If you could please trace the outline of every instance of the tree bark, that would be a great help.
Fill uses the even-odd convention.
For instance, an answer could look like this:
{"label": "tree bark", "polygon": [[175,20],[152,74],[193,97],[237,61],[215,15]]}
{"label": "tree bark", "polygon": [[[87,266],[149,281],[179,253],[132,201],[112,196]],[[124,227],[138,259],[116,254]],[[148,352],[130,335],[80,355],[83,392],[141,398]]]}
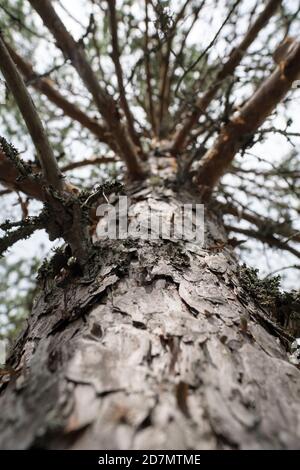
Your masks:
{"label": "tree bark", "polygon": [[[280,449],[299,447],[300,429],[300,373],[296,366],[289,363],[286,349],[270,328],[258,320],[267,315],[241,287],[236,258],[227,240],[220,216],[207,207],[205,221],[205,246],[187,240],[173,241],[166,236],[156,240],[102,240],[89,263],[89,274],[82,277],[45,274],[41,292],[35,303],[26,328],[14,347],[8,364],[17,372],[6,381],[2,380],[0,395],[0,447],[18,449],[46,448],[51,449]],[[156,215],[160,210],[175,223],[171,213],[178,210],[181,203],[197,202],[197,194],[184,189],[178,190],[158,185],[151,187],[143,183],[129,190],[132,203],[130,217],[138,226],[144,223],[146,207],[151,206]]]}

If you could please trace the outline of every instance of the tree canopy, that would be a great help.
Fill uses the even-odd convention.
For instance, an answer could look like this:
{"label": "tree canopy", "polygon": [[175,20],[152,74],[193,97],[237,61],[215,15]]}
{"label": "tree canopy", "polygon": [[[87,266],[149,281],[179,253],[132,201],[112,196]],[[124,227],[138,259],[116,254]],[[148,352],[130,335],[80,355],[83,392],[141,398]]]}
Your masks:
{"label": "tree canopy", "polygon": [[[7,217],[7,209],[1,227],[4,233],[0,243],[2,254],[18,240],[29,237],[34,231],[45,228],[51,240],[62,238],[69,244],[76,259],[85,262],[90,243],[88,232],[91,205],[85,206],[85,200],[94,201],[104,190],[99,186],[109,180],[140,181],[151,175],[150,158],[161,158],[174,167],[174,179],[179,186],[192,183],[199,188],[205,202],[213,201],[225,218],[225,222],[235,244],[237,237],[259,241],[265,246],[289,254],[287,264],[299,268],[300,249],[299,206],[299,108],[300,44],[298,37],[300,5],[299,1],[213,0],[163,0],[94,0],[70,2],[59,0],[0,0],[0,70],[3,76],[0,89],[2,106],[0,112],[0,176],[2,205],[8,208],[16,204],[15,213]],[[76,237],[73,228],[79,219],[85,221]]]}

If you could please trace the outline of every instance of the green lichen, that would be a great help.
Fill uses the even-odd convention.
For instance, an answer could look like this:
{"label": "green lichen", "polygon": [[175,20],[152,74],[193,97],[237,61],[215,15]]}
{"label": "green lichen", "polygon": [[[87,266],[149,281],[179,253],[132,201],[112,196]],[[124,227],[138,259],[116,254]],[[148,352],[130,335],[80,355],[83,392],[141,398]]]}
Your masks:
{"label": "green lichen", "polygon": [[60,273],[61,269],[65,268],[68,264],[68,260],[70,256],[70,248],[65,246],[62,247],[54,248],[52,257],[49,259],[45,259],[40,267],[38,272],[37,279],[39,281],[53,279]]}
{"label": "green lichen", "polygon": [[287,330],[291,334],[298,337],[300,334],[300,291],[293,291],[287,292],[282,290],[280,286],[281,282],[281,276],[268,277],[260,279],[258,275],[259,270],[242,265],[239,270],[240,283],[243,288],[259,306],[263,307],[270,316],[273,319]]}
{"label": "green lichen", "polygon": [[18,150],[10,143],[3,137],[0,137],[0,147],[4,153],[6,157],[10,160],[18,171],[19,173],[19,177],[18,175],[17,180],[23,179],[32,176],[32,166],[20,158],[20,156]]}
{"label": "green lichen", "polygon": [[243,265],[240,269],[239,273],[242,287],[253,296],[258,303],[264,307],[272,307],[277,298],[281,295],[280,285],[281,281],[281,277],[277,276],[268,278],[260,279],[258,275],[259,270]]}
{"label": "green lichen", "polygon": [[23,220],[16,222],[12,222],[7,220],[2,224],[0,225],[0,229],[6,234],[0,238],[0,257],[2,257],[6,250],[7,250],[15,243],[21,240],[24,240],[30,237],[35,231],[39,229],[44,228],[47,215],[43,210],[39,216],[29,217]]}

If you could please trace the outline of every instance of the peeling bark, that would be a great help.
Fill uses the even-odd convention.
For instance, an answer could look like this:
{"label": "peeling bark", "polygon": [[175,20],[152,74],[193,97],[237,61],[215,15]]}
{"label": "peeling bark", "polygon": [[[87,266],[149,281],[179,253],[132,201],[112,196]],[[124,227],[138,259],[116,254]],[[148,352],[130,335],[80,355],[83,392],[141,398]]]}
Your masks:
{"label": "peeling bark", "polygon": [[[241,287],[236,258],[228,244],[220,218],[207,208],[205,227],[205,246],[200,246],[187,240],[171,241],[168,237],[157,240],[102,240],[89,263],[89,272],[83,277],[45,279],[42,291],[36,301],[26,329],[16,343],[9,362],[18,373],[2,384],[0,394],[0,447],[19,449],[41,448],[92,449],[273,449],[299,447],[300,427],[300,375],[297,367],[289,363],[286,350],[278,337],[259,322],[260,309]],[[139,226],[144,222],[145,207],[150,205],[157,211],[162,208],[165,216],[177,210],[181,202],[196,202],[196,194],[159,187],[140,186],[130,190],[132,206],[130,216]],[[218,250],[211,248],[223,240],[223,248]]]}

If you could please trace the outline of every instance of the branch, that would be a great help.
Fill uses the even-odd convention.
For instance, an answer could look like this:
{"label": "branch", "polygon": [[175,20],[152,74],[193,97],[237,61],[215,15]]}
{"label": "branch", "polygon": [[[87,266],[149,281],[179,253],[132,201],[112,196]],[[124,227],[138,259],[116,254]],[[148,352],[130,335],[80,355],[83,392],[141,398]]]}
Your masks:
{"label": "branch", "polygon": [[64,112],[65,115],[78,122],[85,128],[91,131],[98,139],[100,141],[110,146],[114,150],[116,149],[107,128],[99,123],[97,120],[91,118],[82,111],[77,106],[70,102],[56,89],[52,86],[52,81],[45,77],[40,77],[34,70],[31,64],[25,60],[9,45],[5,43],[8,50],[13,60],[22,74],[26,82],[29,82],[30,85],[38,91],[46,96],[53,103]]}
{"label": "branch", "polygon": [[100,85],[99,81],[89,63],[82,47],[78,44],[67,30],[52,5],[51,0],[29,0],[30,3],[42,19],[44,24],[50,31],[53,35],[59,48],[61,49],[65,57],[69,59],[84,83],[91,94],[100,113],[106,121],[110,132],[114,135],[121,154],[126,164],[131,177],[135,179],[139,179],[143,176],[143,172],[137,156],[136,148],[126,132],[120,120],[117,103],[113,99]]}
{"label": "branch", "polygon": [[295,264],[293,265],[285,266],[281,268],[279,268],[273,271],[268,274],[263,278],[264,280],[274,276],[276,274],[283,271],[290,269],[296,269],[300,270],[300,266],[299,264]]}
{"label": "branch", "polygon": [[45,227],[46,219],[46,215],[44,210],[39,216],[33,217],[29,217],[19,222],[13,223],[6,222],[0,226],[0,229],[5,231],[6,233],[4,237],[0,238],[0,257],[2,257],[3,253],[14,244],[20,240],[29,238],[36,230],[42,229]]}
{"label": "branch", "polygon": [[[0,190],[0,196],[4,196],[8,194],[11,194],[12,192],[12,190],[10,189],[6,189],[4,190]],[[0,166],[0,170],[1,172],[1,168]]]}
{"label": "branch", "polygon": [[162,59],[160,75],[159,98],[159,113],[160,137],[163,137],[164,127],[164,115],[167,111],[168,105],[168,85],[170,81],[169,70],[170,61],[170,57],[172,49],[172,45],[177,26],[180,21],[183,17],[190,0],[186,0],[182,7],[178,13],[172,25],[171,29],[167,32],[166,51],[165,55],[162,52]]}
{"label": "branch", "polygon": [[54,155],[41,121],[30,96],[22,79],[16,67],[7,50],[4,41],[0,35],[0,68],[20,110],[37,151],[38,156],[46,182],[59,191],[63,189],[63,180]]}
{"label": "branch", "polygon": [[269,78],[265,80],[255,93],[236,115],[222,129],[218,138],[210,150],[206,153],[201,162],[198,178],[198,183],[204,187],[204,191],[209,195],[210,191],[218,182],[220,178],[231,163],[236,153],[244,147],[252,136],[285,96],[291,88],[294,82],[300,75],[300,42],[295,41],[292,49],[285,60],[283,60]]}
{"label": "branch", "polygon": [[233,226],[226,224],[225,226],[227,230],[228,230],[245,235],[249,237],[254,238],[262,242],[267,244],[271,247],[278,248],[283,250],[288,251],[300,259],[300,252],[294,248],[288,245],[285,241],[281,241],[281,240],[271,235],[266,235],[262,233],[258,230],[244,229],[239,227]]}
{"label": "branch", "polygon": [[154,110],[153,96],[151,80],[150,58],[149,37],[149,14],[148,10],[149,4],[149,0],[145,0],[145,47],[144,45],[145,51],[145,65],[146,79],[148,99],[149,112],[150,120],[152,128],[152,132],[157,136],[157,128]]}
{"label": "branch", "polygon": [[179,50],[176,54],[171,73],[170,74],[170,81],[169,79],[167,94],[169,100],[169,98],[171,91],[171,85],[175,78],[175,72],[178,66],[184,68],[182,63],[184,58],[184,53],[186,45],[188,38],[196,23],[198,21],[199,15],[207,0],[202,0],[199,6],[198,6],[193,9],[193,15],[192,20],[187,30],[183,32],[183,35]]}
{"label": "branch", "polygon": [[231,17],[233,13],[239,4],[241,0],[236,0],[234,4],[232,6],[227,16],[221,25],[214,37],[209,44],[196,60],[185,71],[182,76],[179,80],[175,91],[176,95],[178,91],[183,80],[187,74],[195,68],[195,67],[205,56],[215,43],[219,36],[221,32],[224,28]]}
{"label": "branch", "polygon": [[120,96],[120,100],[121,106],[123,110],[127,120],[128,128],[130,135],[133,141],[141,151],[142,149],[141,143],[134,127],[134,120],[127,100],[123,77],[123,72],[122,67],[120,61],[120,53],[118,35],[118,24],[116,10],[116,0],[108,0],[109,15],[111,36],[112,40],[112,58],[115,68],[118,84]]}
{"label": "branch", "polygon": [[115,163],[119,160],[113,157],[93,157],[95,158],[91,158],[73,162],[65,165],[66,166],[62,167],[62,171],[64,172],[79,168],[90,165],[100,164]]}
{"label": "branch", "polygon": [[16,151],[11,148],[6,148],[8,144],[2,145],[5,141],[1,137],[0,158],[0,182],[10,190],[14,190],[22,192],[38,200],[44,201],[45,199],[44,182],[37,176],[38,170],[35,166],[28,170],[22,167],[23,163],[19,158]]}
{"label": "branch", "polygon": [[[27,26],[20,18],[21,16],[17,8],[14,13],[11,10],[12,6],[10,6],[10,10],[2,4],[1,3],[0,8],[0,9],[4,11],[8,17],[12,20],[12,22],[17,24],[20,30],[24,29],[32,35],[40,39],[45,39],[44,36],[38,33],[32,29]],[[9,23],[8,25],[7,24],[8,28],[10,27]]]}
{"label": "branch", "polygon": [[247,50],[254,41],[263,28],[276,11],[282,0],[270,0],[260,15],[250,28],[244,38],[238,46],[233,49],[229,57],[217,75],[215,81],[211,86],[196,102],[195,108],[192,112],[191,115],[186,118],[181,128],[176,135],[172,150],[174,154],[180,153],[185,143],[187,137],[191,130],[197,123],[199,118],[206,110],[220,89],[220,83],[226,78],[233,74],[237,66],[238,66]]}
{"label": "branch", "polygon": [[219,203],[222,209],[223,213],[229,214],[242,219],[246,220],[250,223],[255,225],[260,231],[260,233],[269,234],[275,233],[281,236],[286,237],[290,240],[300,243],[300,235],[299,231],[293,229],[286,223],[274,223],[274,221],[268,218],[259,216],[257,213],[251,213],[244,208],[240,210],[233,204],[228,202],[225,204]]}

